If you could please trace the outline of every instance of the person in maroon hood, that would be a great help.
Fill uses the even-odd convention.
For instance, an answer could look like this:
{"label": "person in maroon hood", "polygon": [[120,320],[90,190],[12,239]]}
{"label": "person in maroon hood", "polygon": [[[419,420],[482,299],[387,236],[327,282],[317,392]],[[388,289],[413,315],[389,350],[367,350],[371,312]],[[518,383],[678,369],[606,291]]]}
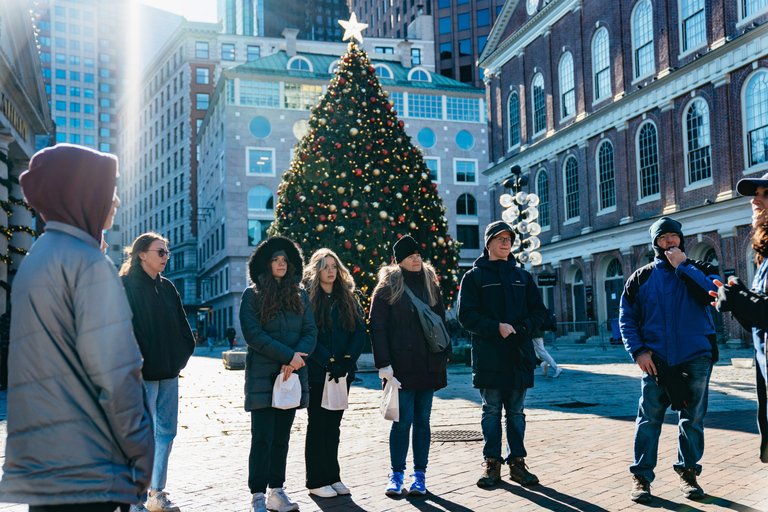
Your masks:
{"label": "person in maroon hood", "polygon": [[117,160],[114,156],[74,145],[61,144],[35,153],[20,181],[25,198],[46,223],[44,234],[38,238],[21,264],[13,282],[9,364],[9,378],[6,456],[0,486],[0,501],[30,504],[29,511],[128,512],[129,505],[145,500],[153,465],[154,441],[151,418],[141,376],[142,358],[132,329],[130,308],[116,269],[100,250],[103,230],[110,228],[120,201],[116,194]]}

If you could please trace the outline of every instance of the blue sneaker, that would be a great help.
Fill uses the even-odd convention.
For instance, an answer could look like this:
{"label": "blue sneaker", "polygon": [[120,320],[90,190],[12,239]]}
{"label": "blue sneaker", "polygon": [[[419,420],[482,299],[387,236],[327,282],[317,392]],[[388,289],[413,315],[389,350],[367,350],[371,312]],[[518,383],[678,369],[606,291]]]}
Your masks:
{"label": "blue sneaker", "polygon": [[426,495],[427,491],[425,485],[425,473],[416,471],[412,476],[413,477],[413,481],[409,490],[409,495]]}
{"label": "blue sneaker", "polygon": [[389,496],[400,496],[404,492],[403,477],[403,472],[392,472],[389,477],[389,483],[384,493]]}

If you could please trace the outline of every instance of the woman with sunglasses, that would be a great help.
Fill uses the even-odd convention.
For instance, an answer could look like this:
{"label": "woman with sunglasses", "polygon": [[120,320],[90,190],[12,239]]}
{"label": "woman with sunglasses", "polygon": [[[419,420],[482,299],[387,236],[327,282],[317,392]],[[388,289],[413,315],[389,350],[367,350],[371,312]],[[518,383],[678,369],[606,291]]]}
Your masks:
{"label": "woman with sunglasses", "polygon": [[169,260],[168,240],[156,233],[150,232],[139,236],[131,246],[124,249],[126,258],[119,272],[133,313],[133,330],[144,359],[142,371],[154,421],[155,445],[155,455],[148,502],[130,507],[132,512],[178,512],[179,508],[172,503],[164,490],[166,483],[169,456],[177,428],[178,406],[178,375],[187,363],[194,350],[195,342],[179,295],[172,282],[160,275]]}
{"label": "woman with sunglasses", "polygon": [[305,447],[306,483],[310,493],[319,497],[329,497],[350,494],[350,490],[341,482],[338,451],[343,410],[326,410],[321,405],[327,377],[328,382],[346,377],[347,392],[355,374],[356,363],[362,351],[366,336],[366,328],[362,309],[355,295],[355,283],[351,274],[333,251],[327,248],[321,248],[314,253],[304,272],[304,284],[308,292],[318,332],[317,346],[307,361],[309,372],[309,391],[308,422]]}

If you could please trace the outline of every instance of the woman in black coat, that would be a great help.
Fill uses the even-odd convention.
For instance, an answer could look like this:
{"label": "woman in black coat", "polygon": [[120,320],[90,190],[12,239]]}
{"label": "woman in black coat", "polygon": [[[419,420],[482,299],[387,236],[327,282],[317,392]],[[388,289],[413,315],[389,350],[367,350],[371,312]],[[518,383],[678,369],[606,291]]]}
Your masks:
{"label": "woman in black coat", "polygon": [[144,505],[133,506],[131,510],[138,512],[148,510],[178,510],[164,491],[166,483],[169,458],[173,442],[177,432],[178,406],[178,377],[194,351],[195,343],[180,296],[171,281],[160,275],[170,257],[167,240],[157,233],[149,232],[139,236],[132,245],[124,250],[126,260],[119,271],[133,315],[132,322],[135,335],[144,360],[142,371],[146,386],[154,423],[155,441],[155,458],[148,502]]}
{"label": "woman in black coat", "polygon": [[306,484],[311,494],[321,497],[331,497],[341,494],[350,494],[349,489],[341,482],[338,458],[338,450],[343,410],[327,410],[321,407],[325,382],[346,377],[347,391],[354,378],[357,360],[362,351],[366,336],[366,329],[362,310],[355,295],[355,283],[350,273],[334,252],[323,247],[314,253],[304,272],[304,285],[308,291],[313,312],[318,329],[317,345],[308,360],[310,392],[305,452],[306,470]]}
{"label": "woman in black coat", "polygon": [[372,297],[369,322],[375,366],[380,369],[379,376],[386,380],[395,377],[401,384],[399,395],[399,421],[393,422],[389,441],[392,473],[385,494],[394,496],[404,493],[403,477],[409,445],[409,435],[412,427],[414,469],[413,480],[408,493],[426,495],[425,476],[431,438],[429,422],[434,391],[447,386],[446,365],[452,351],[449,344],[444,352],[432,353],[422,330],[418,314],[405,290],[406,286],[444,320],[445,312],[435,271],[429,263],[421,260],[419,245],[411,236],[404,236],[393,245],[395,263],[380,269],[378,282]]}
{"label": "woman in black coat", "polygon": [[249,487],[253,495],[252,504],[254,512],[298,510],[298,504],[291,502],[283,492],[290,435],[296,409],[279,409],[272,406],[272,391],[276,378],[287,380],[294,371],[298,374],[302,393],[299,408],[306,407],[309,398],[308,377],[304,358],[313,351],[316,343],[317,330],[307,294],[300,286],[303,264],[301,252],[291,239],[275,235],[260,243],[249,258],[248,267],[251,284],[243,293],[239,315],[242,333],[248,348],[246,360],[245,387],[245,409],[251,412],[251,447],[249,459]]}

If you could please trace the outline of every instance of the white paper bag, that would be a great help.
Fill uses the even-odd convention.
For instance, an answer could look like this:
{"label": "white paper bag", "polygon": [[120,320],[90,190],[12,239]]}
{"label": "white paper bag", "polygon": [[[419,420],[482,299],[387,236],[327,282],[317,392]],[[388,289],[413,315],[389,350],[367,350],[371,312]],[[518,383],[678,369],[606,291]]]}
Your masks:
{"label": "white paper bag", "polygon": [[335,379],[330,379],[330,374],[326,372],[326,380],[324,386],[322,398],[321,407],[325,409],[334,411],[339,410],[346,410],[348,407],[348,396],[347,392],[346,376],[340,377],[338,380],[338,384]]}
{"label": "white paper bag", "polygon": [[401,387],[401,383],[396,378],[392,377],[386,381],[382,396],[380,410],[384,419],[394,421],[399,421],[399,390]]}
{"label": "white paper bag", "polygon": [[272,400],[272,407],[280,409],[290,409],[298,407],[300,404],[302,391],[300,382],[297,373],[292,373],[284,382],[284,374],[281,372],[278,376],[273,387]]}

